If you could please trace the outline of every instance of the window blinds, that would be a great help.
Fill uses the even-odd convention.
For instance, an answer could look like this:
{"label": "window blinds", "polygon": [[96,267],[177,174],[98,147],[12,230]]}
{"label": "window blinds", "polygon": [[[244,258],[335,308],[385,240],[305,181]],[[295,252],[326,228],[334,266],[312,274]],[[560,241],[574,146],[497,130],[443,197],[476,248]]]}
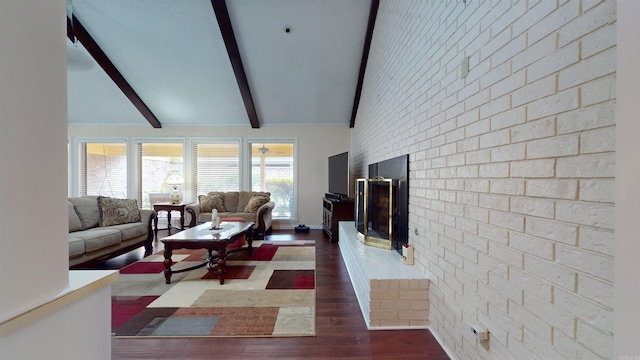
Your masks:
{"label": "window blinds", "polygon": [[223,192],[240,190],[240,145],[239,141],[230,142],[200,141],[194,141],[192,147],[192,154],[193,164],[192,169],[193,189],[195,196],[204,195],[212,191],[218,191]]}
{"label": "window blinds", "polygon": [[99,195],[117,198],[127,198],[127,166],[126,143],[104,143],[80,142],[80,195]]}

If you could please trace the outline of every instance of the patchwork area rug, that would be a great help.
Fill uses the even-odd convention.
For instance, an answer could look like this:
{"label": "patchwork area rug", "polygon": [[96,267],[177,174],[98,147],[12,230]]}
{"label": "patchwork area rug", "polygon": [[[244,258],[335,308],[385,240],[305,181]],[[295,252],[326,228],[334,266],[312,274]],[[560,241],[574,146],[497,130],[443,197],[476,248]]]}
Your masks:
{"label": "patchwork area rug", "polygon": [[[228,255],[226,266],[225,285],[220,285],[216,271],[209,271],[206,267],[172,275],[171,284],[165,284],[163,260],[163,251],[156,253],[120,270],[120,278],[112,287],[112,334],[119,337],[259,337],[282,336],[315,336],[315,249],[313,240],[294,240],[290,241],[253,241],[254,250],[251,258],[245,250]],[[194,265],[203,261],[207,255],[207,250],[174,250],[172,259],[175,263],[171,268],[178,269]]]}

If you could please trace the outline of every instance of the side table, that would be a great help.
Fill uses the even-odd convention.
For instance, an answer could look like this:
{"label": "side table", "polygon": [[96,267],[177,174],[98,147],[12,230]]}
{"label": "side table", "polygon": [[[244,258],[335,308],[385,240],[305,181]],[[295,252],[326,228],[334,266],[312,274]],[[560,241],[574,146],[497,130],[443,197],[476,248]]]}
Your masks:
{"label": "side table", "polygon": [[[185,207],[187,204],[182,203],[178,204],[174,204],[170,202],[161,202],[153,204],[153,208],[157,213],[161,211],[166,211],[167,213],[168,229],[169,236],[172,228],[184,230],[184,221]],[[172,227],[171,224],[171,211],[176,211],[180,212],[180,228]],[[158,226],[158,216],[156,216],[154,220],[154,235],[157,240]]]}

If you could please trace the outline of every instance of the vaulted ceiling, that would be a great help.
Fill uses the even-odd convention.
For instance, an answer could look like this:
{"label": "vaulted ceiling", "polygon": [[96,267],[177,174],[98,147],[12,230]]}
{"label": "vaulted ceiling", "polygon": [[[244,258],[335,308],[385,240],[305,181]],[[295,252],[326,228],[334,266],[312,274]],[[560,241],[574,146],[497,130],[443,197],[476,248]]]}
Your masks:
{"label": "vaulted ceiling", "polygon": [[379,0],[68,0],[68,123],[80,125],[146,125],[158,128],[168,126],[249,126],[256,128],[267,125],[353,125],[370,40]]}

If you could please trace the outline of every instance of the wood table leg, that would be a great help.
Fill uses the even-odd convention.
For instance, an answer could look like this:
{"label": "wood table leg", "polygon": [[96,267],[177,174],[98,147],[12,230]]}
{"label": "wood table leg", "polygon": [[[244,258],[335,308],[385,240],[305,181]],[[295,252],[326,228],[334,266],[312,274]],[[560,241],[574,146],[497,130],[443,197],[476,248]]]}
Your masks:
{"label": "wood table leg", "polygon": [[248,244],[248,253],[250,257],[252,254],[253,249],[252,245],[253,239],[253,227],[246,232],[245,237]]}
{"label": "wood table leg", "polygon": [[218,267],[217,271],[219,279],[220,285],[224,285],[224,274],[226,271],[226,255],[227,257],[226,249],[226,245],[222,245],[218,250],[218,254],[219,258],[217,262],[217,267]]}
{"label": "wood table leg", "polygon": [[172,273],[171,267],[172,263],[171,256],[172,258],[172,249],[170,248],[165,248],[164,253],[164,261],[163,263],[165,268],[164,273],[166,284],[170,284],[170,281]]}
{"label": "wood table leg", "polygon": [[154,218],[154,235],[156,240],[157,240],[158,228],[158,217],[156,212],[156,216]]}

